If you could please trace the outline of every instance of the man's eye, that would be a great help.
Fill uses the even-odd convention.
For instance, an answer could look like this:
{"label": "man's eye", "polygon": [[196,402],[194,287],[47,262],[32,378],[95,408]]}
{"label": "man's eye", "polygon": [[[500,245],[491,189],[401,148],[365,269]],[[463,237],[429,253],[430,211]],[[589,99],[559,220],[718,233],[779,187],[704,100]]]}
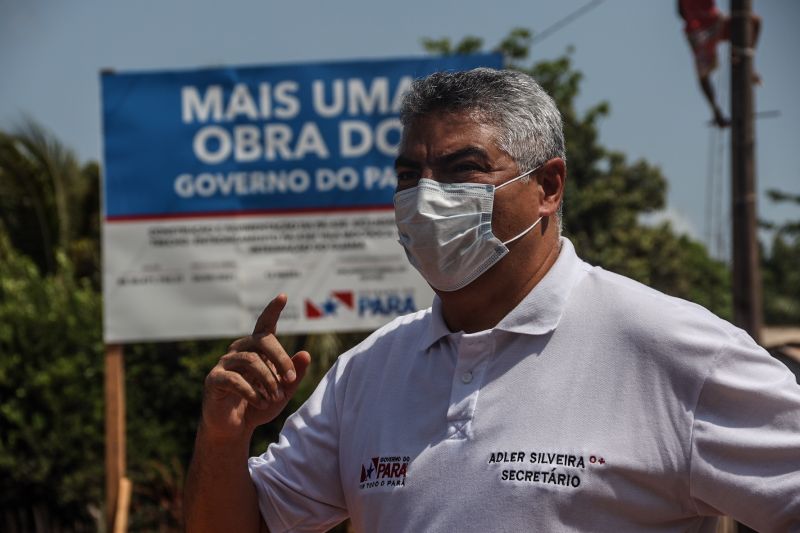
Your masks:
{"label": "man's eye", "polygon": [[396,171],[398,181],[419,180],[419,175],[418,171],[406,170]]}
{"label": "man's eye", "polygon": [[451,168],[448,173],[449,177],[448,181],[461,182],[466,182],[480,179],[486,172],[481,166],[470,163],[465,164],[460,164]]}
{"label": "man's eye", "polygon": [[481,166],[474,163],[463,163],[454,167],[453,170],[454,173],[465,174],[479,172],[484,172],[484,170]]}

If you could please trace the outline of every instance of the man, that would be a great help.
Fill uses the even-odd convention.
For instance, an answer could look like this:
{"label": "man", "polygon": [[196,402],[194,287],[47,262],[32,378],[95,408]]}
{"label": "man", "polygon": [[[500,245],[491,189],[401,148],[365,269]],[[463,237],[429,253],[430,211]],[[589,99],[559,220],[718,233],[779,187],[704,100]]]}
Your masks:
{"label": "man", "polygon": [[569,241],[559,236],[559,213],[566,175],[561,119],[553,101],[527,74],[478,68],[470,72],[440,73],[415,82],[400,112],[404,130],[397,162],[396,218],[401,242],[410,260],[437,292],[432,308],[393,321],[338,359],[307,402],[286,421],[279,442],[248,462],[248,447],[253,428],[276,417],[309,367],[309,354],[302,351],[289,358],[273,335],[287,296],[279,295],[264,309],[252,336],[235,341],[206,379],[203,415],[186,489],[187,528],[197,531],[323,531],[349,517],[357,531],[713,531],[717,514],[728,513],[759,529],[782,531],[800,527],[800,391],[790,373],[741,331],[700,308],[580,261]]}
{"label": "man", "polygon": [[[695,61],[695,66],[702,92],[712,109],[713,115],[713,123],[721,129],[730,125],[729,119],[725,116],[716,100],[716,96],[711,79],[711,75],[718,65],[717,46],[721,40],[730,40],[730,17],[723,15],[715,5],[715,0],[678,0],[678,13],[685,22],[684,31],[693,53]],[[753,14],[751,18],[751,35],[752,41],[751,48],[755,47],[759,35],[761,19]],[[761,83],[758,75],[754,73],[753,83]]]}

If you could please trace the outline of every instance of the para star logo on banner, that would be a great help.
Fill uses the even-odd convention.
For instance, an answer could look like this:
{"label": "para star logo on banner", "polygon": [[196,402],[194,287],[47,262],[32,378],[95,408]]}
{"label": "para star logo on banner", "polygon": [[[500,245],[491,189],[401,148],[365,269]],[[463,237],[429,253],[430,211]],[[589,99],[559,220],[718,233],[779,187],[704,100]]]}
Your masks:
{"label": "para star logo on banner", "polygon": [[329,316],[336,316],[339,309],[343,306],[348,309],[354,310],[354,295],[353,291],[332,291],[324,301],[320,302],[315,302],[310,299],[305,299],[305,314],[307,319],[318,319]]}

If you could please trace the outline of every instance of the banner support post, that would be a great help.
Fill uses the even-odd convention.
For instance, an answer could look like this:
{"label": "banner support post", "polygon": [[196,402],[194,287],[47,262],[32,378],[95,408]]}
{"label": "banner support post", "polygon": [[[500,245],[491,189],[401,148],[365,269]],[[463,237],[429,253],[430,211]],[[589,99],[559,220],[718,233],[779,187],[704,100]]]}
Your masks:
{"label": "banner support post", "polygon": [[114,527],[116,510],[118,505],[120,482],[125,477],[126,464],[125,377],[123,348],[121,344],[106,344],[105,349],[105,375],[104,384],[105,406],[105,520],[108,532]]}

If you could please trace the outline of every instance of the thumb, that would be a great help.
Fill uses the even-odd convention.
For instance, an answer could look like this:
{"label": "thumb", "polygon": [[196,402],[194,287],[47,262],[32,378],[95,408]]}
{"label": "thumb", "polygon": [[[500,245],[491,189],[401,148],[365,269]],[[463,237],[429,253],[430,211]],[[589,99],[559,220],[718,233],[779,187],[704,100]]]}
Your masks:
{"label": "thumb", "polygon": [[295,393],[306,374],[311,362],[311,357],[308,351],[299,351],[291,358],[295,368],[296,375],[296,379],[290,383],[284,385],[284,388],[287,398],[291,398]]}

